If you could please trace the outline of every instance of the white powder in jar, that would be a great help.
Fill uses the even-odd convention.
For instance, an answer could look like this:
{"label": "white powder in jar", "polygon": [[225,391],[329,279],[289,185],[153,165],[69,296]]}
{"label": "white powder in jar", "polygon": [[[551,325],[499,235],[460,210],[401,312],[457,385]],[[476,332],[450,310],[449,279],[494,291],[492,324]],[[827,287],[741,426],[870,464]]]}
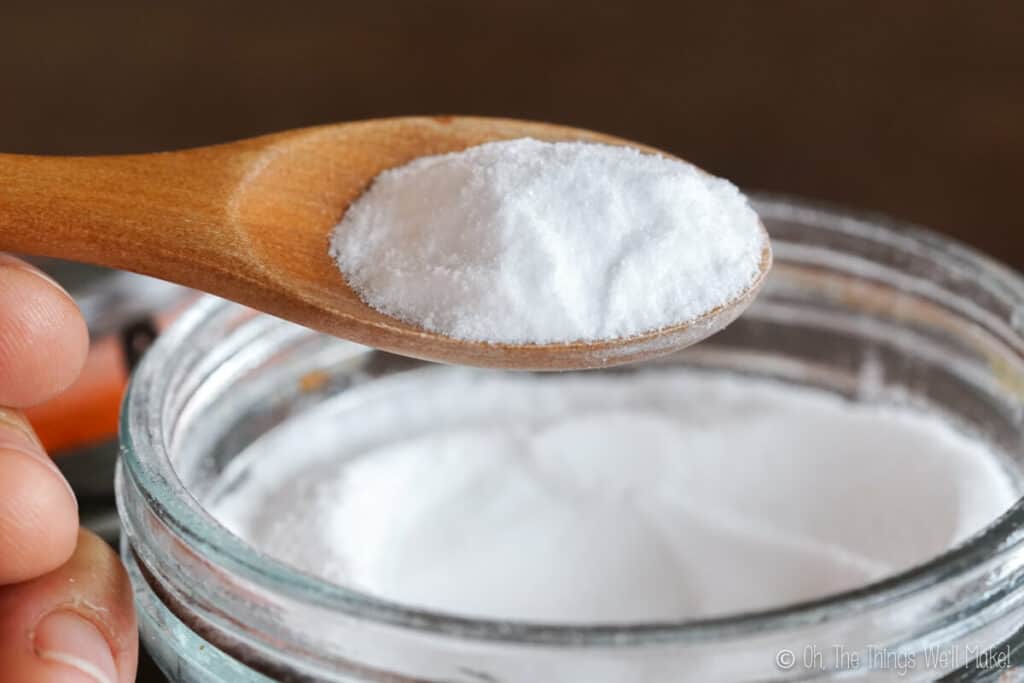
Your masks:
{"label": "white powder in jar", "polygon": [[552,143],[520,139],[485,144],[456,153],[422,158],[380,174],[360,199],[353,203],[332,235],[331,252],[348,284],[370,306],[393,317],[454,338],[497,343],[549,343],[624,338],[693,320],[744,294],[758,276],[767,237],[754,211],[734,185],[684,162],[623,147],[574,142]]}
{"label": "white powder in jar", "polygon": [[676,370],[542,377],[435,368],[354,388],[315,412],[268,435],[234,462],[210,509],[221,522],[259,550],[329,581],[403,604],[477,617],[568,623],[594,623],[697,618],[781,606],[864,585],[937,556],[991,522],[1017,499],[1017,486],[994,451],[933,414],[908,408],[853,403],[821,391],[727,375]]}

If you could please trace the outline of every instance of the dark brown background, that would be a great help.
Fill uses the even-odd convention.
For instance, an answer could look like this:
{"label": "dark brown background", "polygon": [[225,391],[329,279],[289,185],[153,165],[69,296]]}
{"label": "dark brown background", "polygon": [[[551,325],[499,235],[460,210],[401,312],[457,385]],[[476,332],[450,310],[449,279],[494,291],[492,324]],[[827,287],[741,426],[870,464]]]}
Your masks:
{"label": "dark brown background", "polygon": [[39,2],[1,6],[0,16],[0,151],[38,153],[103,153],[157,150],[222,141],[285,128],[366,117],[414,113],[465,113],[520,116],[594,128],[661,146],[748,187],[796,193],[881,211],[952,233],[1015,265],[1024,266],[1021,163],[1024,158],[1024,2],[901,0],[707,2],[483,2],[366,0],[304,3],[117,3]]}

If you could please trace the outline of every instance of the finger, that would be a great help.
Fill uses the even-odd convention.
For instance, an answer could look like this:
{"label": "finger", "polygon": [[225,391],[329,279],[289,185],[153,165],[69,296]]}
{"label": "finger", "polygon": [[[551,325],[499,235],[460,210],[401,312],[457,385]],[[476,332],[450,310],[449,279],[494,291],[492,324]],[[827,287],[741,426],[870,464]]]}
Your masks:
{"label": "finger", "polygon": [[88,531],[79,532],[76,550],[68,562],[52,572],[30,581],[0,588],[0,660],[3,664],[4,679],[24,683],[130,683],[134,680],[138,651],[136,624],[129,581],[117,557],[105,543]]}
{"label": "finger", "polygon": [[120,402],[128,377],[128,369],[119,335],[112,334],[92,343],[83,370],[69,388],[55,398],[25,410],[25,414],[45,447],[55,457],[68,454],[78,447],[102,442],[116,437]]}
{"label": "finger", "polygon": [[12,409],[0,408],[0,585],[26,580],[57,568],[68,560],[75,548],[78,524],[77,506],[73,492],[54,464],[44,451],[23,415]]}
{"label": "finger", "polygon": [[77,306],[68,294],[46,275],[25,263],[6,254],[0,254],[0,404],[21,408],[41,402],[59,393],[73,381],[81,369],[88,349],[88,331]]}

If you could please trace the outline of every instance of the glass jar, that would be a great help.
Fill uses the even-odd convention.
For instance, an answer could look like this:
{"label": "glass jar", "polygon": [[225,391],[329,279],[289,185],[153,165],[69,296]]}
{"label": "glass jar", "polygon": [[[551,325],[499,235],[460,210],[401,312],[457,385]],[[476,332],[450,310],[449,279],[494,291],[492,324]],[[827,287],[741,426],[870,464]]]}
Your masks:
{"label": "glass jar", "polygon": [[[783,609],[676,623],[558,626],[464,618],[408,608],[310,577],[251,549],[219,525],[200,505],[234,458],[261,436],[351,388],[396,373],[416,372],[425,365],[324,336],[213,298],[202,301],[161,337],[137,370],[122,413],[122,455],[117,487],[123,529],[122,553],[134,582],[143,641],[169,677],[176,682],[249,681],[422,681],[474,683],[848,680],[1024,680],[1024,635],[1024,511],[1020,502],[986,529],[933,561],[864,588]],[[1006,468],[1021,481],[1024,374],[1024,281],[1012,271],[951,241],[923,231],[782,198],[761,197],[754,202],[773,238],[776,265],[763,294],[747,314],[722,333],[697,346],[654,363],[714,368],[819,387],[862,402],[915,402],[939,412],[1006,455]]]}

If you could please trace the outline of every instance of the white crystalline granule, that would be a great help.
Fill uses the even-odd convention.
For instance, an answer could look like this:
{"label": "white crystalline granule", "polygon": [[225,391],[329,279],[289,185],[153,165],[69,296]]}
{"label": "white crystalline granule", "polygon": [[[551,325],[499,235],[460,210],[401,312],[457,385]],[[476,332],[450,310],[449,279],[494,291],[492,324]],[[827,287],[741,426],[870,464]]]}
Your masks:
{"label": "white crystalline granule", "polygon": [[265,553],[344,586],[408,605],[479,617],[574,623],[674,620],[777,607],[860,586],[931,559],[990,523],[1017,499],[1017,487],[993,450],[934,415],[906,408],[852,403],[819,391],[728,376],[668,370],[606,375],[527,376],[438,368],[348,391],[321,410],[270,434],[235,462],[211,510],[227,527]]}
{"label": "white crystalline granule", "polygon": [[584,143],[547,143],[527,138],[486,144],[457,153],[423,158],[380,174],[348,211],[332,237],[331,253],[348,283],[374,309],[429,330],[459,339],[509,343],[544,343],[623,338],[691,320],[736,298],[756,280],[766,238],[757,217],[736,187],[687,163],[626,148]]}

